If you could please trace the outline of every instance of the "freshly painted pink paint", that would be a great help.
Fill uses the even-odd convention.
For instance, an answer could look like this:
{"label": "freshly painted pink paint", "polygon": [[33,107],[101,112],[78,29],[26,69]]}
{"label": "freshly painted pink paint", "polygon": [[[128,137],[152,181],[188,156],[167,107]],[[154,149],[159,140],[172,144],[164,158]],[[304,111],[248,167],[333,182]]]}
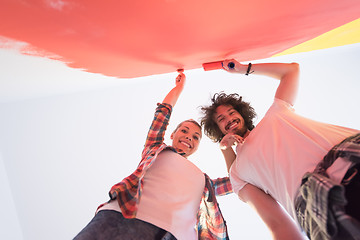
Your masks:
{"label": "freshly painted pink paint", "polygon": [[124,78],[138,77],[175,71],[180,68],[188,69],[201,68],[203,63],[217,61],[226,58],[235,58],[240,61],[245,61],[266,58],[308,40],[360,17],[360,0],[304,0],[298,1],[278,0],[128,0],[0,0],[0,36],[29,44],[25,50],[35,55],[48,56],[57,55],[71,67],[84,69],[86,71]]}

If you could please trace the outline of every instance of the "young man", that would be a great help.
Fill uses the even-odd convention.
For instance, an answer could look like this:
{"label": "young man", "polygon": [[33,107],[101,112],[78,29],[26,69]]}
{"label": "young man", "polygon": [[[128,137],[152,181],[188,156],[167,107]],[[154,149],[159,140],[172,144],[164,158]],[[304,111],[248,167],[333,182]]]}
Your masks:
{"label": "young man", "polygon": [[99,207],[95,216],[85,228],[76,236],[74,240],[115,240],[119,239],[168,240],[178,239],[183,240],[208,239],[212,240],[229,239],[225,223],[214,195],[223,195],[233,192],[228,177],[212,180],[191,162],[186,159],[197,150],[202,136],[200,125],[192,119],[181,122],[171,135],[172,145],[168,146],[163,142],[166,129],[168,125],[172,110],[184,86],[186,76],[181,72],[176,79],[176,85],[167,95],[161,104],[156,108],[155,115],[147,136],[140,164],[134,172],[119,183],[114,185],[109,192],[110,200]]}
{"label": "young man", "polygon": [[[238,95],[234,94],[227,95],[223,93],[217,94],[212,98],[212,106],[202,107],[204,115],[201,121],[205,132],[213,141],[219,142],[226,161],[234,192],[238,194],[239,198],[253,206],[268,226],[276,239],[302,239],[301,233],[294,233],[294,227],[277,203],[281,204],[293,219],[299,223],[310,239],[359,239],[360,234],[359,215],[359,176],[358,171],[360,160],[360,135],[358,130],[322,123],[305,118],[295,114],[293,107],[298,89],[299,67],[296,63],[287,64],[283,63],[252,64],[246,65],[241,64],[235,60],[227,60],[223,62],[224,69],[232,73],[240,73],[248,75],[251,73],[269,76],[280,80],[275,96],[274,102],[258,125],[254,128],[253,119],[256,115],[253,108]],[[234,68],[227,68],[229,62],[234,63]],[[237,144],[236,153],[232,149],[233,144]],[[334,202],[332,198],[338,198],[341,202]],[[344,189],[347,200],[347,204],[343,193]]]}

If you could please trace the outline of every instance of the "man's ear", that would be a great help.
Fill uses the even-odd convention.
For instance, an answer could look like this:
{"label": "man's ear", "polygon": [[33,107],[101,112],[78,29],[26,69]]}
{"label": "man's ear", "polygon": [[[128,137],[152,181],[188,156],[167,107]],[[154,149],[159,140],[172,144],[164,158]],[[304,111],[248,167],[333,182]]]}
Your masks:
{"label": "man's ear", "polygon": [[174,132],[172,132],[171,136],[170,134],[170,139],[173,140],[174,134]]}

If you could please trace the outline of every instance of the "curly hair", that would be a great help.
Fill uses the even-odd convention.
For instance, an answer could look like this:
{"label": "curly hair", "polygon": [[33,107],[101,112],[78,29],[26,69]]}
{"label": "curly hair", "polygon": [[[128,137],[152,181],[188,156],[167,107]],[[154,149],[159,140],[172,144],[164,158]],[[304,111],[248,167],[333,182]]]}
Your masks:
{"label": "curly hair", "polygon": [[244,119],[246,127],[251,130],[255,127],[253,121],[257,116],[255,111],[253,107],[251,107],[250,103],[243,101],[241,96],[235,93],[228,95],[222,92],[214,94],[214,95],[211,99],[212,104],[209,106],[205,106],[199,107],[204,115],[201,119],[201,124],[204,128],[204,133],[214,142],[220,142],[224,136],[217,124],[214,118],[215,113],[217,108],[221,105],[227,105],[232,106],[235,110],[239,112]]}

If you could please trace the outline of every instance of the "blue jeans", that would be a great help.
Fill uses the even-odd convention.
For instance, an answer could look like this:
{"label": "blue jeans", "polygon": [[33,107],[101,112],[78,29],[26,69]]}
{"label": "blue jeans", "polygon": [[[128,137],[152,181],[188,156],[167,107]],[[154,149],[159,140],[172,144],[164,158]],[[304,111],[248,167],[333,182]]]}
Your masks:
{"label": "blue jeans", "polygon": [[111,210],[100,210],[94,217],[90,222],[73,240],[177,240],[172,234],[167,232],[167,231],[147,222],[135,218],[131,219],[124,218],[122,214],[119,212]]}

